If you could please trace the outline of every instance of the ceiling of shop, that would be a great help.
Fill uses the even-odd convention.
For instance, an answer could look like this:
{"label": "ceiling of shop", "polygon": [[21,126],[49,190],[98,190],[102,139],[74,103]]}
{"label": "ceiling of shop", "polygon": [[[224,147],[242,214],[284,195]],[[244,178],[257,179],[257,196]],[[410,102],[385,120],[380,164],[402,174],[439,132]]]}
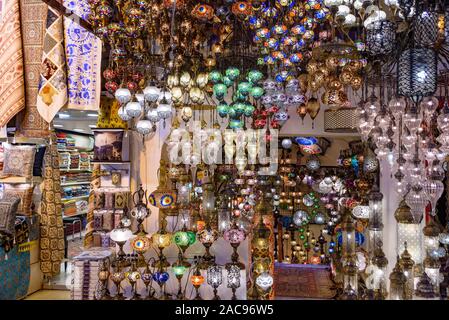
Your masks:
{"label": "ceiling of shop", "polygon": [[83,133],[92,134],[91,128],[97,127],[96,126],[98,116],[98,112],[94,111],[87,111],[68,109],[62,109],[56,116],[54,119],[54,127],[57,129],[61,129],[79,132]]}

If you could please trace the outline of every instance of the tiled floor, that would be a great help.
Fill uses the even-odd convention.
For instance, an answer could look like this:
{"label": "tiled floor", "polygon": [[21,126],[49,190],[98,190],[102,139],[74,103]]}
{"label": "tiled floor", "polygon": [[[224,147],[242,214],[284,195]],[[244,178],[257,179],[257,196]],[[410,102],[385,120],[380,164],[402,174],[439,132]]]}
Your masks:
{"label": "tiled floor", "polygon": [[25,300],[70,300],[70,291],[64,290],[41,290],[36,292],[25,298]]}

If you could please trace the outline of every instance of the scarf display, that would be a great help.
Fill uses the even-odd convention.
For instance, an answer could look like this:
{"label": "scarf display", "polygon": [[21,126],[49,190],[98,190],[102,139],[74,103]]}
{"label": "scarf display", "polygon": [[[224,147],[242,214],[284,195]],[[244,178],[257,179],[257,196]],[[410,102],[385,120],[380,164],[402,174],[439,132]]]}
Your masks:
{"label": "scarf display", "polygon": [[20,136],[41,138],[48,137],[49,133],[49,125],[40,115],[37,108],[37,99],[39,87],[39,82],[42,58],[46,20],[47,16],[47,5],[40,0],[20,0],[20,17],[23,46],[24,56],[25,92],[26,110],[23,118],[18,128],[17,136]]}
{"label": "scarf display", "polygon": [[25,93],[23,69],[23,59],[22,40],[20,20],[20,11],[19,0],[6,0],[0,8],[0,127],[4,126],[19,112],[25,107]]}
{"label": "scarf display", "polygon": [[41,117],[47,122],[51,122],[57,113],[67,102],[67,88],[66,71],[64,41],[63,16],[54,9],[48,6],[46,29],[44,40],[42,61],[40,77],[39,93],[37,97],[37,109]]}
{"label": "scarf display", "polygon": [[[54,142],[47,148],[44,158],[44,176],[42,196],[40,215],[41,215],[41,233],[40,246],[41,270],[45,276],[54,276],[60,272],[60,266],[61,262],[64,257],[64,235],[62,215],[61,189],[60,182],[59,158],[57,146]],[[57,140],[53,137],[53,141]]]}
{"label": "scarf display", "polygon": [[[98,110],[100,105],[101,83],[101,61],[102,47],[101,40],[81,26],[75,19],[64,18],[64,26],[65,32],[64,37],[67,69],[68,101],[67,107],[80,110]],[[64,6],[80,17],[87,20],[90,12],[90,7],[87,0],[64,0]]]}

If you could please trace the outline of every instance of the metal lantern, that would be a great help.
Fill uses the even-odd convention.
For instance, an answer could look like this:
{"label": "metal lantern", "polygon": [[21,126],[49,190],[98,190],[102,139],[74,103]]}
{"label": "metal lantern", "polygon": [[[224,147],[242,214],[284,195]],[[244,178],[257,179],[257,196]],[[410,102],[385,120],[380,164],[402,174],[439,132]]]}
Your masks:
{"label": "metal lantern", "polygon": [[421,248],[422,244],[422,239],[421,235],[420,224],[416,222],[409,206],[402,200],[398,208],[395,212],[395,218],[398,222],[397,227],[397,247],[398,253],[402,253],[405,250],[404,243],[407,243],[407,250],[411,255],[416,264],[420,264],[422,261],[422,252]]}
{"label": "metal lantern", "polygon": [[424,10],[417,15],[415,19],[414,30],[414,42],[418,45],[424,47],[433,47],[438,41],[438,22],[439,18],[437,13]]}
{"label": "metal lantern", "polygon": [[213,265],[208,267],[207,272],[207,283],[211,286],[213,287],[214,292],[214,296],[213,300],[220,300],[220,298],[217,294],[217,288],[222,284],[223,280],[223,269],[221,266],[217,265]]}
{"label": "metal lantern", "polygon": [[440,269],[441,265],[440,261],[436,258],[434,258],[429,255],[427,255],[423,262],[424,266],[424,271],[428,276],[429,277],[434,290],[435,294],[439,293],[440,283]]}
{"label": "metal lantern", "polygon": [[411,98],[415,102],[419,101],[422,97],[433,95],[435,93],[437,86],[437,61],[435,51],[431,49],[423,48],[411,48],[406,50],[400,55],[398,65],[398,94]]}
{"label": "metal lantern", "polygon": [[373,56],[386,55],[390,54],[393,50],[395,45],[396,31],[396,27],[394,23],[387,20],[381,21],[376,21],[372,23],[367,27],[366,42],[367,47],[366,48],[367,52]]}
{"label": "metal lantern", "polygon": [[373,258],[372,257],[374,285],[373,288],[377,297],[383,300],[387,297],[385,297],[386,285],[387,280],[386,277],[386,270],[388,265],[388,261],[381,247],[380,246],[375,248]]}
{"label": "metal lantern", "polygon": [[407,249],[407,243],[404,243],[404,248],[405,248],[401,255],[400,262],[401,265],[403,269],[404,274],[407,278],[405,290],[405,298],[410,301],[413,297],[414,287],[414,262],[411,255],[410,254]]}
{"label": "metal lantern", "polygon": [[436,300],[437,296],[435,293],[431,280],[425,271],[420,278],[416,286],[415,294],[415,298],[419,299],[420,300],[426,299],[427,300]]}
{"label": "metal lantern", "polygon": [[241,270],[239,266],[234,264],[231,264],[226,268],[228,272],[227,277],[227,287],[232,289],[232,295],[233,293],[231,300],[237,300],[236,294],[236,290],[240,287],[240,270]]}
{"label": "metal lantern", "polygon": [[382,232],[383,228],[382,217],[382,201],[383,197],[382,193],[378,189],[377,185],[376,183],[369,195],[369,222],[368,226],[369,232],[369,244],[370,252],[374,252],[375,246],[382,246],[383,239]]}
{"label": "metal lantern", "polygon": [[342,239],[342,258],[343,276],[343,280],[344,288],[351,288],[357,295],[358,285],[358,279],[357,275],[358,271],[357,262],[357,257],[355,251],[356,242],[354,221],[351,215],[350,209],[345,207],[344,210],[341,227]]}
{"label": "metal lantern", "polygon": [[389,277],[390,279],[390,299],[393,300],[405,300],[406,296],[405,294],[406,290],[405,291],[407,279],[405,275],[404,274],[403,269],[399,262],[399,256],[396,263],[396,264],[392,272]]}

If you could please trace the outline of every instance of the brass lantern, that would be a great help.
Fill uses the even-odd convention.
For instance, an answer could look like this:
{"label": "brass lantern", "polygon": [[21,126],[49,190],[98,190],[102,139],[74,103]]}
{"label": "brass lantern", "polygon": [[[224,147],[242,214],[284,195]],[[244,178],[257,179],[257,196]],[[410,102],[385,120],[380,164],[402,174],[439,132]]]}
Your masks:
{"label": "brass lantern", "polygon": [[399,262],[399,257],[398,255],[396,264],[389,278],[390,278],[390,299],[393,300],[405,300],[406,298],[406,287],[407,279],[405,275],[404,274],[403,269]]}
{"label": "brass lantern", "polygon": [[402,254],[401,253],[400,263],[403,269],[404,274],[407,278],[405,291],[405,299],[410,301],[413,297],[414,287],[414,260],[413,262],[412,257],[410,254],[407,249],[407,243],[404,243],[404,248],[405,248]]}
{"label": "brass lantern", "polygon": [[[407,243],[407,250],[411,255],[416,264],[421,264],[422,260],[422,254],[421,250],[422,240],[421,234],[420,225],[415,219],[411,211],[410,207],[406,203],[404,199],[400,203],[398,208],[395,212],[395,218],[398,223],[397,226],[397,245],[398,255],[404,251],[404,243]],[[415,264],[415,268],[417,267]]]}

